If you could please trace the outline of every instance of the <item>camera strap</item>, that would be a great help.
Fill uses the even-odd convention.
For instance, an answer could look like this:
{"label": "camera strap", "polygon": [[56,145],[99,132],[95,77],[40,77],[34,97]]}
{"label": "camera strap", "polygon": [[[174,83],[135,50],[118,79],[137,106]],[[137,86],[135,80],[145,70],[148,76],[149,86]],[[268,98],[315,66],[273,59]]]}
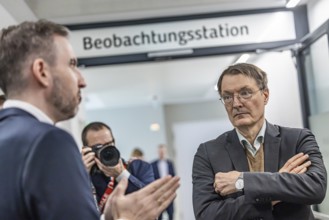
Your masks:
{"label": "camera strap", "polygon": [[[100,212],[103,213],[103,210],[107,200],[110,195],[113,191],[114,187],[115,179],[114,177],[109,177],[111,178],[109,182],[108,183],[107,187],[98,205]],[[127,168],[127,164],[125,163],[123,163],[123,167],[126,169]]]}
{"label": "camera strap", "polygon": [[103,213],[103,210],[107,200],[109,196],[112,192],[114,188],[114,177],[111,177],[111,178],[103,195],[98,205],[99,207],[100,212]]}

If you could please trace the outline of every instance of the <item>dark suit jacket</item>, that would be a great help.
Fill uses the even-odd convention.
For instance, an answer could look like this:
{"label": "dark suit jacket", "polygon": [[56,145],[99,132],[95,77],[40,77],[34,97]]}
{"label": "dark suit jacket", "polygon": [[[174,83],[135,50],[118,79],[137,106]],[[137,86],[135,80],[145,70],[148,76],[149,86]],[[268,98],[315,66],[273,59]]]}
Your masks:
{"label": "dark suit jacket", "polygon": [[[160,177],[159,171],[158,169],[158,165],[157,165],[159,161],[160,160],[156,160],[151,163],[154,173],[154,175],[155,179],[159,179]],[[175,176],[175,171],[172,161],[168,159],[166,159],[168,166],[168,171],[169,175],[174,176]]]}
{"label": "dark suit jacket", "polygon": [[25,111],[15,108],[8,108],[0,111],[0,204],[0,220],[40,220],[99,220],[99,215],[92,195],[89,178],[81,159],[81,155],[76,144],[71,136],[66,132],[54,126],[39,121],[34,117]]}
{"label": "dark suit jacket", "polygon": [[[142,160],[137,159],[135,160],[134,160],[128,165],[127,170],[129,171],[131,175],[129,177],[128,182],[128,186],[126,190],[126,194],[136,191],[142,188],[146,185],[154,181],[154,175],[153,170],[150,164]],[[92,182],[95,188],[97,197],[97,201],[99,202],[105,191],[110,180],[110,178],[101,173],[97,173],[97,174],[91,176]]]}
{"label": "dark suit jacket", "polygon": [[[151,163],[151,164],[153,168],[155,179],[159,179],[160,177],[159,169],[158,168],[158,164],[159,160],[156,160]],[[174,166],[171,160],[167,159],[166,160],[168,167],[168,174],[172,176],[176,176]],[[166,209],[168,213],[170,219],[174,218],[173,217],[174,208],[173,203],[174,202],[170,203]],[[159,219],[162,219],[162,216],[160,215]]]}
{"label": "dark suit jacket", "polygon": [[[197,220],[212,220],[216,219],[235,220],[245,219],[286,220],[307,220],[314,219],[310,205],[320,203],[324,198],[326,190],[327,180],[326,170],[324,166],[321,153],[313,135],[309,130],[280,127],[267,123],[264,146],[264,162],[265,173],[253,173],[249,172],[248,162],[243,148],[239,141],[238,137],[235,130],[230,131],[223,134],[216,139],[200,145],[194,158],[193,169],[193,200],[194,212]],[[213,186],[214,181],[214,177],[217,172],[228,172],[234,170],[244,172],[244,195],[238,193],[223,197],[216,193]],[[287,160],[299,152],[303,152],[309,155],[309,159],[312,163],[305,174],[300,174],[278,173],[279,169],[285,164]],[[284,202],[277,204],[272,211],[271,201],[279,200]]]}

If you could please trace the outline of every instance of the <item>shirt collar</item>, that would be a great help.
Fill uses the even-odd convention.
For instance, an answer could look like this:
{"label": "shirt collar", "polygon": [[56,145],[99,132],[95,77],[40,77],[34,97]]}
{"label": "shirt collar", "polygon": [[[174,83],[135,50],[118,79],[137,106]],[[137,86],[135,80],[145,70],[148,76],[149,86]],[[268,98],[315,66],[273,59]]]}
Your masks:
{"label": "shirt collar", "polygon": [[17,100],[9,99],[4,102],[3,108],[18,108],[23,110],[29,113],[35,117],[40,121],[46,123],[54,125],[54,123],[51,119],[51,118],[47,116],[47,115],[38,108],[31,104],[23,101]]}
{"label": "shirt collar", "polygon": [[[253,146],[258,150],[260,146],[260,145],[264,143],[264,139],[266,128],[266,120],[264,120],[263,126],[261,128],[259,132],[256,137],[255,142],[254,140]],[[238,136],[239,140],[243,147],[245,146],[243,142],[245,142],[250,145],[251,145],[247,139],[239,132],[237,128],[235,129]]]}

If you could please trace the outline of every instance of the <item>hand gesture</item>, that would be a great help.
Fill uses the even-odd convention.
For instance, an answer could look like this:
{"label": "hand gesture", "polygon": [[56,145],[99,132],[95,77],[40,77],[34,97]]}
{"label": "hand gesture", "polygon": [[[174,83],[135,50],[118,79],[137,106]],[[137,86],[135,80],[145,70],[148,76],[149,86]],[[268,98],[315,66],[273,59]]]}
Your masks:
{"label": "hand gesture", "polygon": [[173,200],[176,196],[176,191],[179,186],[179,177],[166,176],[151,183],[145,187],[131,194],[125,195],[125,191],[127,187],[128,183],[127,179],[123,178],[116,187],[110,196],[105,206],[104,212],[106,220],[115,220],[119,219],[132,220],[153,220],[157,218],[160,214]]}

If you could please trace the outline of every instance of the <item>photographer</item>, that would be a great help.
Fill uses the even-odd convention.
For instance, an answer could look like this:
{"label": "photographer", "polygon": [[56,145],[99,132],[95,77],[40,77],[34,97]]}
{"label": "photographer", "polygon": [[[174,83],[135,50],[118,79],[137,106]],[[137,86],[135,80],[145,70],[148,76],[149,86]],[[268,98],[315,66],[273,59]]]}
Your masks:
{"label": "photographer", "polygon": [[82,141],[84,146],[82,150],[82,158],[85,166],[91,178],[91,180],[95,190],[95,194],[100,211],[102,212],[107,199],[112,192],[118,182],[125,176],[128,180],[128,186],[126,190],[126,194],[137,190],[154,181],[154,177],[153,170],[150,164],[141,160],[134,160],[128,164],[120,157],[120,152],[115,147],[115,140],[112,132],[109,126],[101,122],[92,122],[85,127],[82,132]]}

